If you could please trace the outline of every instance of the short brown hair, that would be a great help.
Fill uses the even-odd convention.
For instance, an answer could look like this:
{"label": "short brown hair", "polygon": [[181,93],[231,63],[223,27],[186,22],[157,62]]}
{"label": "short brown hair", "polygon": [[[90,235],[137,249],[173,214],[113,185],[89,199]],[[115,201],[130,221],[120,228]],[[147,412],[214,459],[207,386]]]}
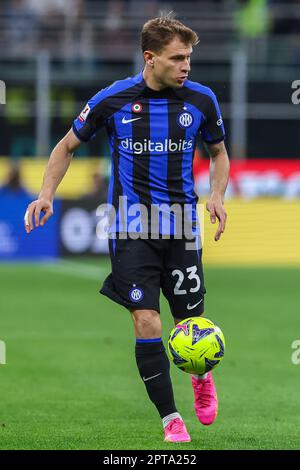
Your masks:
{"label": "short brown hair", "polygon": [[198,34],[179,21],[167,15],[149,20],[143,26],[141,34],[141,43],[142,51],[151,50],[155,52],[159,52],[172,41],[175,37],[179,37],[182,42],[187,45],[190,44],[194,46],[199,42]]}

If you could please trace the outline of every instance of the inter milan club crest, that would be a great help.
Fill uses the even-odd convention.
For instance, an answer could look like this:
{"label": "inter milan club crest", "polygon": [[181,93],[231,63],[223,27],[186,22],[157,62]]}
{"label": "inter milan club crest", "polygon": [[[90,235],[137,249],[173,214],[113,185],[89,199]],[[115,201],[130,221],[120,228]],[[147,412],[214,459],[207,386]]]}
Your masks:
{"label": "inter milan club crest", "polygon": [[189,128],[193,123],[193,118],[192,114],[186,111],[181,113],[180,113],[177,118],[177,121],[179,125],[183,128]]}
{"label": "inter milan club crest", "polygon": [[129,295],[130,299],[134,302],[138,302],[142,300],[144,296],[144,294],[143,290],[139,288],[134,284],[132,289],[130,290]]}
{"label": "inter milan club crest", "polygon": [[141,103],[137,102],[135,103],[133,103],[131,110],[132,108],[132,112],[139,113],[142,111],[142,107]]}

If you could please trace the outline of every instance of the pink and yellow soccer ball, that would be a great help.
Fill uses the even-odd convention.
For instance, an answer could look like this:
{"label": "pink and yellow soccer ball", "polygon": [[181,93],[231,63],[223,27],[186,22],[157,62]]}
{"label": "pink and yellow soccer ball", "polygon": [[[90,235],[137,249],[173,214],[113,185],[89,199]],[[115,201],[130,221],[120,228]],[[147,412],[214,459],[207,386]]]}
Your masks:
{"label": "pink and yellow soccer ball", "polygon": [[188,373],[202,375],[218,366],[223,359],[225,351],[225,339],[221,329],[210,320],[202,317],[191,317],[184,320],[177,324],[170,334],[167,347],[170,360],[181,370]]}

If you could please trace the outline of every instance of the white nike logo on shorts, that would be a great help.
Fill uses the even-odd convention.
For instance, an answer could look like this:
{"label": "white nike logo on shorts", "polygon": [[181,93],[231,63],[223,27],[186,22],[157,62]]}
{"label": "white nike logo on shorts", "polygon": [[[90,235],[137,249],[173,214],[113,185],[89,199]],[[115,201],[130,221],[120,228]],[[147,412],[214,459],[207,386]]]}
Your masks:
{"label": "white nike logo on shorts", "polygon": [[126,119],[124,116],[122,119],[122,124],[124,124],[132,122],[138,120],[143,118],[141,117],[139,117],[131,119]]}
{"label": "white nike logo on shorts", "polygon": [[153,376],[147,378],[143,377],[143,381],[145,382],[159,376],[160,375],[162,375],[162,373],[158,373],[160,374],[157,374]]}
{"label": "white nike logo on shorts", "polygon": [[191,306],[188,304],[187,307],[188,310],[192,310],[194,308],[199,304],[201,303],[203,299],[200,300],[200,301],[195,304]]}

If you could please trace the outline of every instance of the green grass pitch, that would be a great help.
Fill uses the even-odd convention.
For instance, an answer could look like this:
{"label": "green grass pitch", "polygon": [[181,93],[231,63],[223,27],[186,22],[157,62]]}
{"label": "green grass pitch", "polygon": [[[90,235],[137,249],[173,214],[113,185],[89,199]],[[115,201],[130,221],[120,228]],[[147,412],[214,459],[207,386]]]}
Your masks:
{"label": "green grass pitch", "polygon": [[[300,407],[299,382],[300,366],[292,363],[292,341],[300,339],[298,295],[300,268],[243,268],[205,267],[207,293],[205,315],[221,327],[225,335],[227,346],[224,360],[214,373],[220,402],[219,415],[213,426],[205,427],[198,423],[193,408],[193,396],[189,376],[171,366],[177,406],[185,421],[192,438],[191,444],[164,444],[160,418],[148,399],[136,367],[134,355],[135,342],[130,316],[127,311],[97,293],[102,281],[109,270],[108,260],[61,261],[55,264],[0,264],[0,339],[6,342],[7,363],[0,366],[1,411],[0,416],[0,449],[7,449],[220,449],[299,449]],[[161,301],[165,340],[172,326],[172,320],[166,301]]]}

